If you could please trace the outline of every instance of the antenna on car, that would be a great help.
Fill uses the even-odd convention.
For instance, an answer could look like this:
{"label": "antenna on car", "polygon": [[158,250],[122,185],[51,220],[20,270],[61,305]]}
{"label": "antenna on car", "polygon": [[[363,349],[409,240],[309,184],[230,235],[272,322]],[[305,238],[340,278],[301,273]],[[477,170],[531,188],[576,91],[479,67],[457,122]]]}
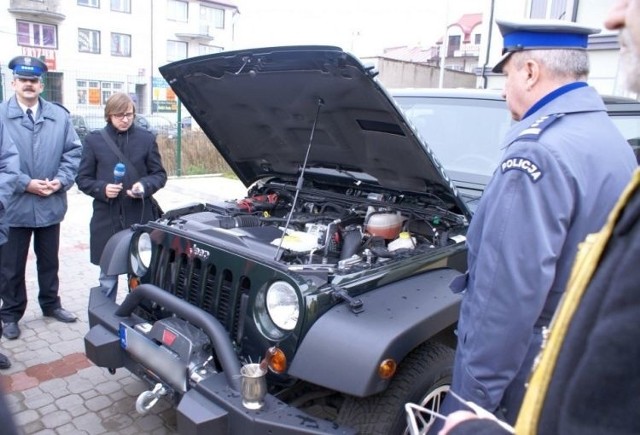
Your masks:
{"label": "antenna on car", "polygon": [[279,256],[283,242],[285,238],[293,213],[295,209],[298,197],[303,185],[305,170],[310,152],[313,139],[321,107],[325,104],[323,98],[318,98],[317,103],[317,110],[311,131],[306,153],[304,160],[296,186],[295,194],[292,205],[287,217],[285,225],[274,259],[277,260]]}

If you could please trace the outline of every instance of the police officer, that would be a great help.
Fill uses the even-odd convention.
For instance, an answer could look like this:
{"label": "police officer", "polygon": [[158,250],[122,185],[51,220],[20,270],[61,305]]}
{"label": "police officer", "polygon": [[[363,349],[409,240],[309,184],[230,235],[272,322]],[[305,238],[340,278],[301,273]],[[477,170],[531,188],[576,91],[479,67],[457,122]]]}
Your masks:
{"label": "police officer", "polygon": [[[5,127],[0,122],[0,245],[4,244],[7,239],[7,234],[9,229],[4,217],[18,179],[19,163],[19,159],[16,147],[11,139],[8,135]],[[0,353],[0,369],[8,369],[11,365],[10,361],[6,355]],[[0,324],[0,335],[2,328]],[[0,249],[0,258],[2,253]]]}
{"label": "police officer", "polygon": [[[519,22],[497,21],[504,40],[503,56],[493,70],[507,75],[503,93],[515,122],[501,146],[506,152],[486,189],[468,231],[468,274],[450,284],[454,291],[464,291],[458,326],[458,341],[451,389],[466,401],[471,401],[513,423],[522,401],[525,383],[542,340],[543,330],[548,325],[566,285],[578,245],[588,234],[599,230],[637,165],[632,150],[608,117],[603,101],[596,91],[585,83],[589,70],[587,50],[588,36],[599,30],[560,20],[528,20]],[[441,410],[445,414],[465,407],[452,395],[447,395]]]}
{"label": "police officer", "polygon": [[8,242],[2,247],[3,253],[0,265],[0,294],[3,304],[0,310],[0,317],[3,323],[3,336],[9,339],[17,339],[20,334],[18,322],[25,313],[27,302],[25,272],[28,252],[32,236],[37,260],[38,283],[39,287],[38,301],[44,315],[62,322],[76,322],[76,316],[62,308],[58,293],[59,281],[58,277],[59,261],[58,254],[60,230],[60,224],[67,210],[66,191],[73,185],[81,153],[81,143],[74,129],[67,111],[60,106],[49,102],[40,97],[43,87],[41,77],[47,70],[47,65],[35,57],[19,56],[10,60],[9,67],[13,72],[12,86],[16,94],[0,105],[0,120],[15,144],[20,158],[20,167],[17,185],[6,211],[6,222],[9,226]]}

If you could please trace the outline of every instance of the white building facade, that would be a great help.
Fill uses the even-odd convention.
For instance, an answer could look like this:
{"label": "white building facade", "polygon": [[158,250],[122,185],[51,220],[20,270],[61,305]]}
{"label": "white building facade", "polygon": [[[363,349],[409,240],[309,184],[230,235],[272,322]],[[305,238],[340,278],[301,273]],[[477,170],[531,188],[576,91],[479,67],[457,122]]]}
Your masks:
{"label": "white building facade", "polygon": [[45,98],[61,103],[73,113],[102,113],[106,100],[112,93],[120,91],[129,93],[134,99],[140,113],[176,113],[177,100],[157,70],[159,66],[179,59],[233,49],[234,28],[239,12],[237,6],[228,1],[186,0],[0,0],[0,66],[2,98],[6,99],[13,94],[11,87],[12,72],[6,68],[11,58],[20,55],[37,56],[48,64],[49,72],[45,80]]}

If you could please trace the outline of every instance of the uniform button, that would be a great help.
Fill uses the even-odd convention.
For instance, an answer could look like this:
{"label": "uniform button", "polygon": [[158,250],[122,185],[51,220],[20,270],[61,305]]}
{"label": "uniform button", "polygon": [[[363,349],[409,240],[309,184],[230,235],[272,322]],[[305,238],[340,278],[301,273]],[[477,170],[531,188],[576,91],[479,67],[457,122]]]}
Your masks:
{"label": "uniform button", "polygon": [[476,395],[481,398],[485,398],[485,393],[482,389],[478,388],[476,388],[475,391]]}

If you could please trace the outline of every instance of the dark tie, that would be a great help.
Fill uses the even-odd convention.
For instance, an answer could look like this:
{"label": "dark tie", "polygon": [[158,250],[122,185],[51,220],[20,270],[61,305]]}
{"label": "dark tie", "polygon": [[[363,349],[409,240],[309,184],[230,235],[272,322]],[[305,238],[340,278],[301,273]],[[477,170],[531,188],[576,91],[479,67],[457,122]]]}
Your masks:
{"label": "dark tie", "polygon": [[28,116],[31,122],[34,123],[34,119],[32,115],[33,113],[33,112],[29,107],[26,111],[26,113]]}

